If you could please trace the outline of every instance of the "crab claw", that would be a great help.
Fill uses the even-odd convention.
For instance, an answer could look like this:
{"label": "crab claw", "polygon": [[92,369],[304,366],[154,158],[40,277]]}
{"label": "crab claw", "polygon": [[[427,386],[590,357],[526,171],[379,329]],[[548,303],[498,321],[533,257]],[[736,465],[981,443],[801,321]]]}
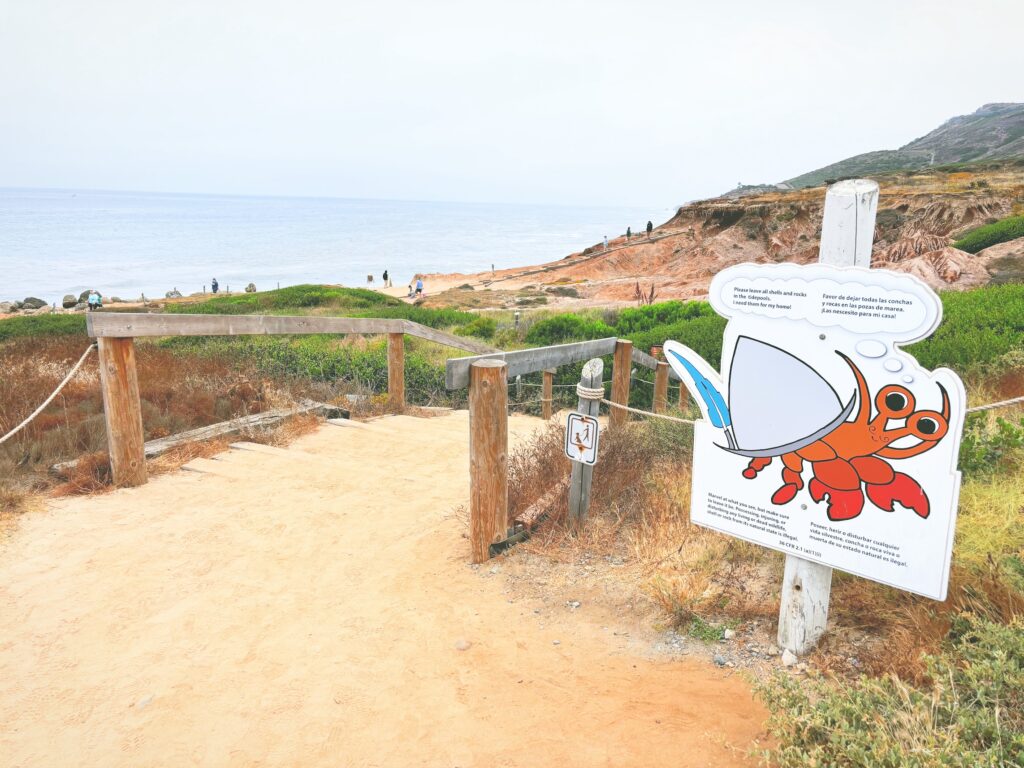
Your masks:
{"label": "crab claw", "polygon": [[894,511],[894,502],[898,502],[905,507],[912,510],[922,518],[927,518],[930,513],[930,504],[927,496],[918,483],[911,477],[902,473],[896,473],[894,479],[888,483],[879,485],[867,485],[867,495],[873,504],[883,510],[890,512]]}
{"label": "crab claw", "polygon": [[829,487],[816,478],[812,478],[808,486],[809,493],[815,502],[820,502],[828,497],[827,515],[830,520],[837,521],[852,519],[858,516],[863,508],[864,496],[860,489],[852,490],[837,490]]}
{"label": "crab claw", "polygon": [[777,505],[786,504],[794,498],[799,488],[795,483],[787,483],[777,489],[771,498],[772,502]]}

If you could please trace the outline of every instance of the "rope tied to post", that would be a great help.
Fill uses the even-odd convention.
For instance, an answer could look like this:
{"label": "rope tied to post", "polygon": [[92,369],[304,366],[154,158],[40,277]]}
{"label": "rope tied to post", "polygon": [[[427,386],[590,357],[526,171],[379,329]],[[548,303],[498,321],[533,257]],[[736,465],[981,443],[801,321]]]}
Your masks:
{"label": "rope tied to post", "polygon": [[92,342],[78,361],[56,388],[54,392],[32,413],[13,429],[2,437],[0,437],[0,445],[19,432],[43,411],[72,379],[84,363],[86,359],[97,346],[97,342]]}
{"label": "rope tied to post", "polygon": [[593,401],[602,401],[605,395],[604,387],[587,387],[581,382],[576,384],[576,390],[577,394],[581,399]]}

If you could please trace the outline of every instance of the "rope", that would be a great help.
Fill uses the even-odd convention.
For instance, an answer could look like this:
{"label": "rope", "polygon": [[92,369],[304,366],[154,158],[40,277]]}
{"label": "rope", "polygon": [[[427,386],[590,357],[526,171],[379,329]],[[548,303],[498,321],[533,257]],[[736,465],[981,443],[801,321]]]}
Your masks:
{"label": "rope", "polygon": [[980,412],[1024,402],[1024,395],[1006,400],[984,405],[974,407],[966,409],[966,413]]}
{"label": "rope", "polygon": [[595,401],[599,401],[603,399],[605,394],[603,386],[593,388],[587,387],[580,382],[576,386],[577,395],[582,399]]}
{"label": "rope", "polygon": [[26,426],[46,408],[69,382],[84,363],[89,354],[96,348],[96,344],[94,343],[89,346],[75,365],[60,383],[55,390],[37,409],[18,425],[0,439],[0,445],[23,429]]}
{"label": "rope", "polygon": [[659,414],[630,407],[601,398],[600,402],[612,407],[620,409],[632,413],[647,417],[656,418],[678,423],[689,424],[694,424],[694,420],[683,419],[662,414]]}

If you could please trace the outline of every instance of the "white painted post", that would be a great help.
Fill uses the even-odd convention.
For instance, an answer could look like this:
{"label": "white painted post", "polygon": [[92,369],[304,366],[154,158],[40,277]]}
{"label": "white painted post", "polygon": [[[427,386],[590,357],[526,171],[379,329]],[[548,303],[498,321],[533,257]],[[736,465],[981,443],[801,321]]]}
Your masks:
{"label": "white painted post", "polygon": [[[818,263],[840,266],[870,267],[872,246],[879,191],[877,183],[869,180],[858,179],[839,182],[829,188],[826,194]],[[813,650],[826,628],[833,568],[787,554],[782,587],[778,633],[779,646],[799,655]]]}
{"label": "white painted post", "polygon": [[[572,462],[569,492],[569,517],[573,524],[580,524],[586,517],[588,512],[592,479],[594,467],[576,461]],[[603,386],[603,361],[599,358],[594,358],[584,365],[581,375],[581,385],[594,390]],[[577,411],[582,414],[595,417],[599,416],[600,401],[579,396]]]}

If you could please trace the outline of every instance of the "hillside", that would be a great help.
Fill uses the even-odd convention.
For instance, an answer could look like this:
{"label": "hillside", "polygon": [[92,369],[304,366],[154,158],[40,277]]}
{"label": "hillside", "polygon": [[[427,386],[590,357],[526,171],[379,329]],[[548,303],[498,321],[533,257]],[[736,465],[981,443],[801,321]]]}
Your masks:
{"label": "hillside", "polygon": [[926,135],[895,150],[880,150],[857,155],[790,179],[784,183],[796,188],[817,186],[829,180],[865,176],[901,170],[914,170],[957,163],[1024,157],[1024,104],[998,103],[984,105],[972,114],[954,117]]}
{"label": "hillside", "polygon": [[[737,198],[724,197],[683,205],[672,218],[654,230],[653,237],[615,238],[606,250],[599,243],[556,262],[476,275],[433,275],[426,279],[434,303],[481,307],[511,302],[554,303],[633,302],[638,281],[646,291],[653,285],[658,299],[703,298],[712,277],[723,268],[742,262],[808,262],[816,261],[825,194],[823,188],[766,191]],[[1024,213],[1024,158],[1011,160],[975,162],[961,168],[939,167],[917,171],[870,175],[881,184],[873,257],[875,265],[915,274],[936,289],[961,289],[990,283],[1018,282],[1024,279],[1024,237],[969,253],[952,245],[973,229]]]}

